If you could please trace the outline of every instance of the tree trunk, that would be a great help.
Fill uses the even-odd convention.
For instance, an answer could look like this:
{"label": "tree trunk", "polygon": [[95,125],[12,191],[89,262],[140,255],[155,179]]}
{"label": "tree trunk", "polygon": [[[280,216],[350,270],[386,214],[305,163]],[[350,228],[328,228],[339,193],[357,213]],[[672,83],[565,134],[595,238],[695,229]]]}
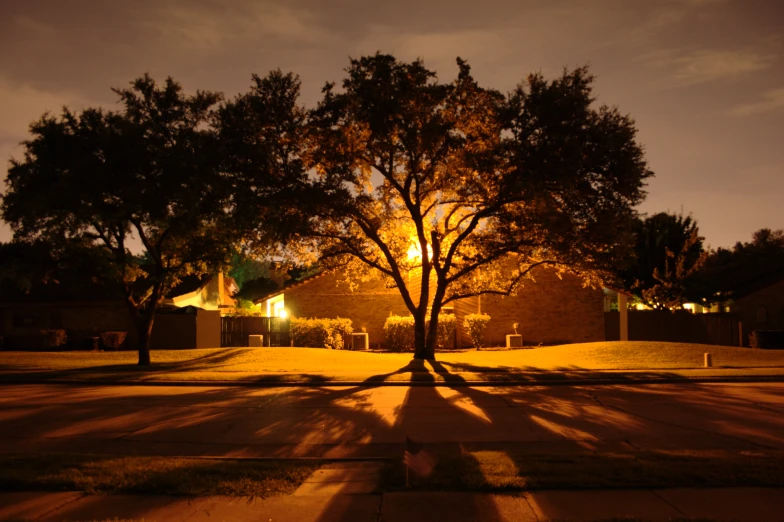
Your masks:
{"label": "tree trunk", "polygon": [[158,305],[160,304],[161,298],[161,289],[156,285],[149,302],[145,306],[137,307],[130,295],[126,294],[126,305],[137,329],[138,337],[137,343],[138,355],[138,366],[151,366],[150,348],[151,336]]}
{"label": "tree trunk", "polygon": [[416,359],[423,359],[434,360],[434,350],[428,349],[427,338],[427,332],[425,316],[426,310],[417,309],[414,315],[414,340],[415,344],[414,349],[415,350],[414,357]]}
{"label": "tree trunk", "polygon": [[138,366],[151,366],[150,349],[151,336],[154,320],[154,314],[149,315],[145,313],[144,320],[139,323],[137,328],[139,337],[138,340]]}

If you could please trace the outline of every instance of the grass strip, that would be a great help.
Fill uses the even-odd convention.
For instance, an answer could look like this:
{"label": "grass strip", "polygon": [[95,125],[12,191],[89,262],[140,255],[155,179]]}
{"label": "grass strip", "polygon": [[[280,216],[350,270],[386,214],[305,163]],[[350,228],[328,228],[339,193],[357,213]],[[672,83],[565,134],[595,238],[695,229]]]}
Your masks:
{"label": "grass strip", "polygon": [[321,466],[323,462],[296,460],[251,461],[137,456],[122,457],[68,454],[70,455],[0,455],[0,491],[84,491],[91,494],[116,494],[120,493],[139,494],[205,496],[217,495],[239,497],[265,497],[290,494]]}
{"label": "grass strip", "polygon": [[518,491],[552,489],[602,489],[699,487],[784,487],[784,451],[773,450],[762,452],[744,453],[721,451],[645,451],[625,453],[591,453],[550,455],[503,451],[483,451],[464,453],[460,456],[439,457],[432,473],[425,478],[410,474],[408,488],[406,488],[405,468],[401,461],[389,462],[381,471],[381,490],[388,491],[419,490],[432,491]]}

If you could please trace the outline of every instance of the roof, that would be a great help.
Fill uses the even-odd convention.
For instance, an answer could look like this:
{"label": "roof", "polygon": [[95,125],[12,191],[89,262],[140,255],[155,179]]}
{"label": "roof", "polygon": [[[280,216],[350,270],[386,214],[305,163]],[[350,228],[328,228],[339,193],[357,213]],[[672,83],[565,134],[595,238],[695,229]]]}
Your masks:
{"label": "roof", "polygon": [[285,293],[285,291],[302,286],[317,278],[321,277],[331,272],[331,270],[322,270],[316,273],[295,281],[287,282],[283,288],[262,296],[253,300],[254,304],[258,304],[269,299]]}

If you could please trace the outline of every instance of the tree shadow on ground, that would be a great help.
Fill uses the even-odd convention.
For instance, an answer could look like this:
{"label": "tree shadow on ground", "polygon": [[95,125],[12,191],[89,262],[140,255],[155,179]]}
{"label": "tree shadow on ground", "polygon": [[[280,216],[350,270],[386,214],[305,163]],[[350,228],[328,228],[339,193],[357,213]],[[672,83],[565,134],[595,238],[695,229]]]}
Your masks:
{"label": "tree shadow on ground", "polygon": [[[173,388],[151,387],[30,386],[8,387],[0,406],[0,452],[57,452],[119,454],[353,458],[382,457],[402,460],[407,435],[417,441],[440,462],[448,462],[451,456],[471,455],[479,451],[492,451],[510,458],[521,474],[531,473],[526,456],[533,453],[601,455],[609,451],[633,451],[654,447],[676,450],[722,447],[743,451],[782,447],[783,420],[742,397],[717,396],[715,389],[689,384],[638,387],[632,378],[626,385],[595,387],[584,385],[568,387],[516,386],[474,387],[461,374],[451,372],[448,363],[413,361],[395,371],[366,378],[362,385],[272,388],[232,387]],[[383,387],[383,382],[392,376],[410,372],[418,377],[414,387]],[[348,504],[336,501],[327,505],[320,520],[340,519]],[[470,473],[479,478],[488,471],[469,459]],[[486,505],[474,509],[488,520]]]}

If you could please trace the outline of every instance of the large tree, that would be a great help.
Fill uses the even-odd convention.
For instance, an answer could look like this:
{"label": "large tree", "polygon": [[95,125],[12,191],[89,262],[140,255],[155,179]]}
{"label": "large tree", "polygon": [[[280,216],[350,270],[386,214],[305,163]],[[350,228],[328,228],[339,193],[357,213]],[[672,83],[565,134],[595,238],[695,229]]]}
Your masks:
{"label": "large tree", "polygon": [[[172,78],[159,86],[148,75],[133,81],[130,88],[116,90],[123,108],[116,113],[90,108],[78,113],[65,108],[60,117],[45,115],[30,126],[32,138],[24,143],[24,159],[12,160],[6,181],[7,189],[2,199],[2,218],[10,223],[18,240],[43,241],[53,246],[77,242],[99,246],[111,268],[110,276],[121,284],[122,293],[138,331],[139,365],[150,365],[150,339],[156,311],[169,290],[185,276],[210,274],[227,263],[236,243],[238,228],[233,225],[232,182],[223,174],[221,149],[212,122],[220,94],[200,91],[188,96]],[[141,255],[134,255],[129,246],[134,239],[141,244]]]}
{"label": "large tree", "polygon": [[383,54],[352,60],[340,88],[327,83],[320,104],[308,114],[307,158],[319,196],[310,207],[314,215],[311,248],[319,252],[324,263],[368,269],[387,278],[399,291],[415,322],[415,358],[434,359],[439,313],[446,303],[469,296],[514,293],[534,267],[545,265],[578,273],[591,283],[609,278],[618,260],[626,254],[634,206],[642,200],[644,180],[650,176],[632,119],[613,108],[595,105],[592,90],[593,78],[585,67],[570,71],[551,81],[536,73],[507,95],[479,86],[465,61],[458,59],[459,74],[453,82],[443,83],[420,61],[405,63]]}

